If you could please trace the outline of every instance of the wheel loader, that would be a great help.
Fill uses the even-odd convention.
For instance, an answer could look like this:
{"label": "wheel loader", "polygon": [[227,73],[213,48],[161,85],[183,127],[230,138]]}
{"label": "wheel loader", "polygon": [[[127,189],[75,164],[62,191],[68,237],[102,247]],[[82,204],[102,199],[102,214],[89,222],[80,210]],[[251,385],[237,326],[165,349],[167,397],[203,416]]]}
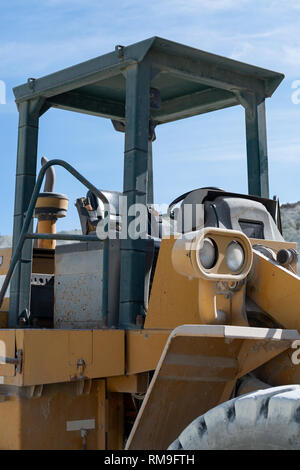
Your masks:
{"label": "wheel loader", "polygon": [[[283,240],[279,200],[269,197],[265,104],[284,78],[282,74],[212,54],[160,38],[154,37],[126,47],[119,45],[110,53],[37,79],[32,78],[14,90],[19,119],[14,213],[13,246],[0,252],[1,291],[0,296],[0,449],[168,450],[235,449],[300,449],[300,370],[299,366],[300,334],[300,279],[297,274],[297,244]],[[248,194],[232,193],[229,188],[203,187],[193,188],[170,203],[166,213],[160,213],[153,201],[152,147],[156,126],[233,106],[242,106],[245,114],[248,184]],[[105,190],[105,181],[90,181],[60,155],[42,157],[41,168],[37,176],[39,120],[45,118],[50,107],[111,119],[113,131],[123,132],[125,139],[123,191]],[[55,191],[55,169],[57,165],[83,184],[83,191],[75,201]],[[59,230],[59,219],[66,216],[69,202],[76,205],[81,232],[68,234]],[[105,148],[98,162],[105,166]]]}

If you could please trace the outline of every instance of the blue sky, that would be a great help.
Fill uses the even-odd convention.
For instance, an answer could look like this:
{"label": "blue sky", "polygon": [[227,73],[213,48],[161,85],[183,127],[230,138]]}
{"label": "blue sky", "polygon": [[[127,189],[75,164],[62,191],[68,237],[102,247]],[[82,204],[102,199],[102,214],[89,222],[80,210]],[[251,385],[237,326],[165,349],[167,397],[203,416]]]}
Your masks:
{"label": "blue sky", "polygon": [[[1,3],[0,56],[0,79],[6,83],[6,104],[0,104],[0,176],[1,220],[0,235],[9,234],[12,230],[12,224],[18,116],[11,89],[32,77],[36,78],[113,50],[116,44],[127,45],[156,35],[201,49],[284,73],[286,77],[271,99],[267,99],[267,121],[271,196],[276,193],[282,202],[300,200],[300,134],[299,129],[300,105],[292,103],[293,82],[300,79],[300,0],[154,0],[150,2],[142,0],[72,0],[13,0]],[[210,185],[219,186],[231,191],[247,192],[244,112],[240,106],[162,126],[157,129],[157,139],[153,146],[154,155],[155,201],[161,203],[168,203],[176,196],[190,189]],[[41,118],[38,156],[58,157],[68,161],[100,188],[121,190],[123,170],[123,135],[115,132],[110,122],[99,118],[51,109]],[[80,228],[73,201],[85,193],[85,189],[62,170],[58,169],[56,191],[66,193],[70,198],[70,210],[67,218],[59,223],[58,229]]]}

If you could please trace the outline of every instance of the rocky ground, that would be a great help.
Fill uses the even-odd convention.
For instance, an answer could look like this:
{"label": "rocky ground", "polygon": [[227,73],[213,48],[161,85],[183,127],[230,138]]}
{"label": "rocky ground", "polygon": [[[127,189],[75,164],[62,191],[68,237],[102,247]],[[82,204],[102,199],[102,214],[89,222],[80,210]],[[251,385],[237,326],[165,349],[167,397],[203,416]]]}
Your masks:
{"label": "rocky ground", "polygon": [[283,204],[281,207],[281,215],[283,231],[284,238],[288,241],[298,242],[298,247],[300,247],[300,201],[299,201],[295,203]]}

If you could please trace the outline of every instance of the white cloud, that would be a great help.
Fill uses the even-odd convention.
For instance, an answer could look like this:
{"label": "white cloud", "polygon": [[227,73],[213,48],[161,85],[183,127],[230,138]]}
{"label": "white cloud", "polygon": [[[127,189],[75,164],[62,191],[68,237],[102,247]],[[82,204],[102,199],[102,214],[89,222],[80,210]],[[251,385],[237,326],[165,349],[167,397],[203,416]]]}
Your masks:
{"label": "white cloud", "polygon": [[[18,76],[21,70],[23,76],[44,74],[103,53],[111,51],[116,43],[130,44],[155,35],[164,37],[196,47],[264,67],[282,71],[291,76],[300,74],[300,50],[295,40],[299,34],[299,18],[293,14],[293,9],[285,7],[284,13],[282,3],[278,1],[252,2],[245,0],[156,0],[146,3],[135,0],[125,0],[122,4],[91,0],[44,0],[40,2],[31,1],[41,8],[42,15],[49,16],[48,24],[42,30],[43,22],[37,32],[42,37],[37,41],[35,36],[33,40],[3,40],[0,49],[0,60],[1,68],[6,76]],[[39,20],[31,10],[30,20],[26,16],[27,21]],[[299,8],[299,2],[291,0],[291,8]],[[267,16],[268,20],[263,24],[259,19]],[[61,16],[54,16],[61,11]]]}
{"label": "white cloud", "polygon": [[35,74],[43,74],[51,72],[62,66],[64,67],[74,65],[74,63],[85,60],[106,53],[112,49],[112,38],[104,37],[102,35],[92,36],[93,35],[83,38],[76,38],[61,40],[54,40],[38,43],[10,41],[2,45],[0,49],[0,62],[2,70],[4,70],[4,78],[19,75],[21,70],[23,76],[35,76]]}

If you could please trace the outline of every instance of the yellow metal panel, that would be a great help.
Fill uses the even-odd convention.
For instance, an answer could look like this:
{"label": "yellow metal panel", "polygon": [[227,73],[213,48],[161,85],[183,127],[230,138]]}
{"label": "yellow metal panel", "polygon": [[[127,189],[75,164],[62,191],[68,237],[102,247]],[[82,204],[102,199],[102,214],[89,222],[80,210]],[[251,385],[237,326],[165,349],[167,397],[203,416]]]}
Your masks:
{"label": "yellow metal panel", "polygon": [[21,428],[22,422],[20,408],[20,401],[11,399],[0,403],[0,413],[1,417],[0,424],[0,450],[14,450],[22,448],[21,439]]}
{"label": "yellow metal panel", "polygon": [[[12,249],[9,248],[5,249],[0,249],[0,276],[5,276],[8,270],[11,258],[11,250]],[[8,296],[3,299],[2,305],[0,305],[0,329],[3,328],[7,328],[8,324],[8,318],[9,302],[9,298]],[[0,286],[2,286],[1,282]]]}
{"label": "yellow metal panel", "polygon": [[[188,277],[177,273],[173,267],[172,262],[172,250],[176,240],[172,239],[163,239],[162,241],[150,297],[149,305],[145,322],[145,328],[174,328],[183,324],[229,324],[248,325],[243,307],[244,297],[243,287],[237,292],[222,289],[217,282],[203,279],[191,279]],[[220,245],[225,250],[224,240]],[[229,235],[231,231],[226,231]],[[249,263],[251,258],[249,254]]]}
{"label": "yellow metal panel", "polygon": [[266,312],[285,328],[290,328],[300,330],[300,280],[297,276],[286,269],[273,263],[260,253],[255,252],[253,260],[253,272],[249,279],[247,286],[247,294],[260,308]]}
{"label": "yellow metal panel", "polygon": [[12,397],[0,403],[0,449],[25,450],[80,450],[84,447],[79,427],[88,427],[86,441],[86,450],[106,449],[105,437],[108,425],[105,410],[105,380],[94,380],[88,394],[77,394],[76,383],[53,384],[44,386],[41,396],[33,398]]}
{"label": "yellow metal panel", "polygon": [[274,386],[294,384],[300,384],[300,368],[298,363],[293,363],[292,354],[296,352],[296,359],[299,360],[299,355],[296,350],[289,349],[266,363],[256,370],[256,376],[261,380],[266,381]]}
{"label": "yellow metal panel", "polygon": [[[179,274],[174,270],[171,259],[172,248],[176,240],[171,238],[162,240],[149,302],[149,305],[145,322],[145,328],[174,328],[184,323],[199,324],[203,323],[200,318],[198,300],[198,279],[191,280],[186,277]],[[277,242],[266,240],[250,239],[251,244],[259,243],[274,249],[276,251],[283,248],[296,248],[297,244],[288,242]],[[222,296],[218,296],[218,301],[222,300]],[[296,326],[289,326],[290,329]]]}
{"label": "yellow metal panel", "polygon": [[69,365],[77,365],[78,360],[84,360],[85,365],[90,365],[93,361],[93,330],[71,330],[69,333]]}
{"label": "yellow metal panel", "polygon": [[[23,379],[24,385],[45,384],[49,383],[66,382],[80,377],[91,378],[98,378],[124,374],[124,331],[120,330],[95,330],[91,331],[81,330],[24,330],[23,355]],[[86,363],[84,368],[77,366],[77,360],[83,359]]]}
{"label": "yellow metal panel", "polygon": [[296,250],[297,250],[297,243],[293,242],[280,241],[270,240],[265,240],[253,238],[249,238],[251,245],[259,244],[268,247],[272,248],[274,251],[278,251],[281,249],[285,249],[292,248]]}
{"label": "yellow metal panel", "polygon": [[122,375],[125,373],[125,334],[124,330],[103,329],[105,330],[93,330],[93,363],[91,366],[87,366],[86,372],[87,374],[91,373],[95,377],[106,377]]}
{"label": "yellow metal panel", "polygon": [[5,275],[7,272],[10,264],[11,256],[12,251],[11,248],[8,248],[4,249],[0,249],[0,259],[1,263],[0,264],[0,275]]}
{"label": "yellow metal panel", "polygon": [[[256,330],[256,339],[247,338],[247,341],[244,341],[241,347],[237,358],[238,362],[238,372],[233,381],[227,383],[220,398],[219,403],[229,400],[232,394],[237,379],[242,377],[255,369],[255,374],[256,376],[256,371],[262,364],[270,362],[269,360],[280,356],[282,352],[290,349],[291,344],[291,340],[280,339],[280,336],[273,335],[272,340],[268,339],[264,339],[264,336],[261,336],[260,339],[256,328],[253,329]],[[283,339],[286,330],[268,330],[275,332],[283,332]],[[266,382],[273,385],[273,382],[269,378],[265,378]],[[260,332],[264,335],[266,330],[263,327]],[[296,331],[294,338],[298,338],[298,334]],[[287,384],[286,382],[282,382],[281,385]],[[288,334],[292,339],[292,336],[289,332]],[[294,330],[287,330],[290,332]]]}
{"label": "yellow metal panel", "polygon": [[145,393],[149,384],[149,373],[143,373],[141,374],[137,374],[113,377],[107,379],[107,390],[111,392],[124,393]]}
{"label": "yellow metal panel", "polygon": [[7,328],[8,326],[8,312],[6,311],[0,311],[0,329]]}
{"label": "yellow metal panel", "polygon": [[146,329],[142,330],[126,330],[126,374],[134,374],[154,370],[156,366],[170,334],[171,330],[149,330]]}
{"label": "yellow metal panel", "polygon": [[[297,331],[215,325],[185,325],[175,329],[170,336],[159,362],[125,448],[132,450],[141,449],[166,449],[169,445],[191,421],[219,403],[224,399],[228,399],[225,395],[230,394],[237,378],[244,375],[290,346],[293,340],[300,337]],[[269,347],[273,341],[278,343],[278,347]]]}
{"label": "yellow metal panel", "polygon": [[1,313],[5,313],[9,311],[9,298],[7,297],[5,297],[2,304],[1,309]]}
{"label": "yellow metal panel", "polygon": [[34,248],[33,253],[33,261],[32,272],[35,273],[54,274],[54,262],[55,250],[48,249]]}
{"label": "yellow metal panel", "polygon": [[97,449],[106,449],[107,447],[106,439],[107,423],[106,400],[106,385],[105,380],[96,380],[97,402]]}
{"label": "yellow metal panel", "polygon": [[8,320],[9,302],[9,298],[7,297],[6,296],[3,300],[2,304],[0,307],[0,329],[3,329],[8,327]]}
{"label": "yellow metal panel", "polygon": [[[63,330],[24,330],[23,357],[23,377],[24,385],[42,384],[60,382],[67,382],[70,378],[69,372],[71,368],[69,365],[69,343],[68,339],[69,333]],[[77,371],[73,365],[73,374]]]}
{"label": "yellow metal panel", "polygon": [[[5,385],[9,385],[22,386],[23,384],[23,370],[19,371],[16,367],[14,370],[14,374],[9,376],[1,376],[1,373],[0,376],[0,382],[4,384]],[[4,330],[0,331],[0,333],[4,335],[7,333],[7,338],[12,337],[13,334],[15,337],[14,356],[16,355],[16,351],[21,350],[23,353],[23,331],[25,330],[21,329],[14,330],[8,329],[10,330]]]}
{"label": "yellow metal panel", "polygon": [[107,421],[106,426],[107,435],[106,444],[108,450],[122,450],[124,443],[124,410],[123,395],[119,393],[114,393],[108,392],[106,400],[106,412],[107,410],[106,421]]}
{"label": "yellow metal panel", "polygon": [[[0,335],[7,346],[7,351],[13,355],[8,357],[15,357],[18,350],[23,350],[24,329],[19,329],[15,330],[9,329],[0,330]],[[19,386],[23,385],[23,370],[19,371],[17,369],[14,365],[6,365],[2,364],[4,365],[0,365],[0,384],[9,385],[14,385]],[[2,375],[1,367],[5,368],[3,370],[9,371],[9,375]]]}
{"label": "yellow metal panel", "polygon": [[0,330],[0,354],[1,358],[0,359],[0,381],[2,377],[13,377],[15,374],[15,365],[11,364],[7,364],[1,359],[5,357],[15,358],[16,353],[15,336],[15,330]]}
{"label": "yellow metal panel", "polygon": [[176,240],[172,239],[163,239],[161,243],[155,274],[150,297],[149,305],[145,322],[145,328],[173,328],[184,323],[190,323],[192,324],[201,323],[200,319],[198,303],[198,279],[191,280],[177,273],[173,267],[171,257],[172,248]]}
{"label": "yellow metal panel", "polygon": [[[297,243],[293,242],[278,241],[270,240],[264,240],[252,238],[248,239],[250,240],[251,245],[260,244],[272,249],[275,253],[282,249],[287,249],[291,248],[297,251]],[[298,266],[297,262],[293,262],[292,268],[297,274],[298,270]]]}

